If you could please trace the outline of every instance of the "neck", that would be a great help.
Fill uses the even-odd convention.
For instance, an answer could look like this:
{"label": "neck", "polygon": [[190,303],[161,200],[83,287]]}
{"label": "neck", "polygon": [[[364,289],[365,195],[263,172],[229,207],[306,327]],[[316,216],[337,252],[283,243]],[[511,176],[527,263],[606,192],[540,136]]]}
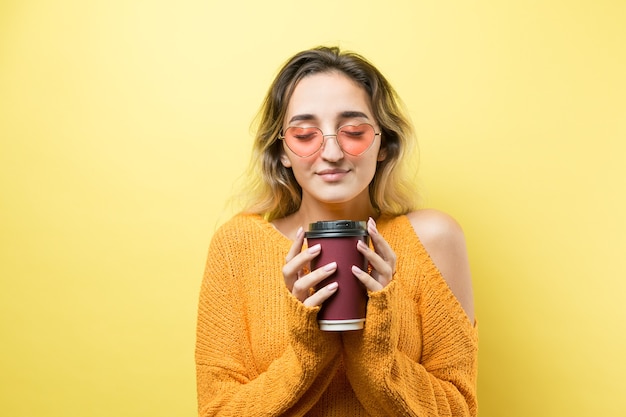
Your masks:
{"label": "neck", "polygon": [[367,221],[370,216],[375,219],[378,215],[371,203],[369,199],[369,195],[365,194],[362,198],[358,198],[346,203],[322,203],[315,199],[304,196],[299,210],[292,214],[284,218],[276,219],[272,222],[275,228],[291,240],[295,239],[297,229],[301,226],[304,230],[308,229],[309,224],[317,221],[334,220],[344,220]]}
{"label": "neck", "polygon": [[300,208],[293,216],[301,226],[306,228],[308,224],[316,221],[331,220],[366,220],[370,217],[376,218],[377,214],[368,197],[366,201],[353,201],[346,203],[339,203],[331,204],[307,201],[304,198]]}

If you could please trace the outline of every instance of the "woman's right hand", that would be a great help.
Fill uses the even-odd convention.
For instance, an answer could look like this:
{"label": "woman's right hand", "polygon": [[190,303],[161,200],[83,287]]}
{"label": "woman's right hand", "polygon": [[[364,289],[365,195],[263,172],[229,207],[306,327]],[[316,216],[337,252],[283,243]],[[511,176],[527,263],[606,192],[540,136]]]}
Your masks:
{"label": "woman's right hand", "polygon": [[286,264],[283,266],[282,271],[287,288],[292,294],[306,306],[312,307],[319,306],[337,291],[338,285],[335,281],[313,292],[313,288],[336,271],[337,267],[336,261],[309,272],[310,261],[320,254],[321,248],[319,244],[308,248],[303,251],[302,249],[304,242],[304,232],[301,226],[297,232],[296,237],[286,257]]}

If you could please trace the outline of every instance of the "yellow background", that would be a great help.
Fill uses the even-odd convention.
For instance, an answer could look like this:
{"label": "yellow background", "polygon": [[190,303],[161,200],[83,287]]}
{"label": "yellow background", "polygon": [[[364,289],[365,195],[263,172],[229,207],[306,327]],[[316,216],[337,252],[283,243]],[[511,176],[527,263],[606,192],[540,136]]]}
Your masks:
{"label": "yellow background", "polygon": [[248,158],[251,142],[250,123],[279,65],[294,52],[319,44],[336,44],[365,54],[385,73],[403,97],[417,126],[421,149],[421,184],[426,205],[446,210],[462,222],[468,237],[481,335],[479,388],[480,416],[621,416],[626,414],[626,309],[622,300],[626,291],[626,1],[593,1],[295,1],[3,0],[0,4],[0,415],[13,417],[190,416],[195,414],[194,350],[196,301],[208,244],[215,227],[232,213],[225,203]]}

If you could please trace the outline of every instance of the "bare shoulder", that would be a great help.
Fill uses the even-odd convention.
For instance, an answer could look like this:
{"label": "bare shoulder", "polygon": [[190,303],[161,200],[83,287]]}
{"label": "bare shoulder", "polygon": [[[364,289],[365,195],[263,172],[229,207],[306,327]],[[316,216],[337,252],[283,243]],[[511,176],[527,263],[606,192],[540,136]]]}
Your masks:
{"label": "bare shoulder", "polygon": [[464,233],[459,223],[451,216],[441,211],[433,209],[423,209],[408,213],[407,215],[416,233],[424,245],[435,244],[448,243],[452,240],[464,239]]}
{"label": "bare shoulder", "polygon": [[431,209],[413,211],[407,215],[417,235],[445,280],[465,311],[472,324],[474,321],[474,306],[471,276],[464,232],[462,228],[454,218],[443,212]]}

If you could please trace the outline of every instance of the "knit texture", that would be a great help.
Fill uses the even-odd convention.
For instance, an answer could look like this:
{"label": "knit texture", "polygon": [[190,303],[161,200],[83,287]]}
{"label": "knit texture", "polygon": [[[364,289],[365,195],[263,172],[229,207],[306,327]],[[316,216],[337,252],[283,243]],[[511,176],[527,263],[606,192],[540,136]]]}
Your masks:
{"label": "knit texture", "polygon": [[199,300],[196,351],[196,362],[199,416],[475,416],[477,412],[476,389],[478,336],[477,332],[419,240],[406,216],[378,219],[377,228],[397,255],[397,271],[392,282],[383,290],[370,293],[364,331],[324,332],[319,329],[316,318],[319,308],[306,307],[292,296],[285,286],[281,270],[292,242],[259,216],[242,214],[234,217],[217,231],[211,242]]}

